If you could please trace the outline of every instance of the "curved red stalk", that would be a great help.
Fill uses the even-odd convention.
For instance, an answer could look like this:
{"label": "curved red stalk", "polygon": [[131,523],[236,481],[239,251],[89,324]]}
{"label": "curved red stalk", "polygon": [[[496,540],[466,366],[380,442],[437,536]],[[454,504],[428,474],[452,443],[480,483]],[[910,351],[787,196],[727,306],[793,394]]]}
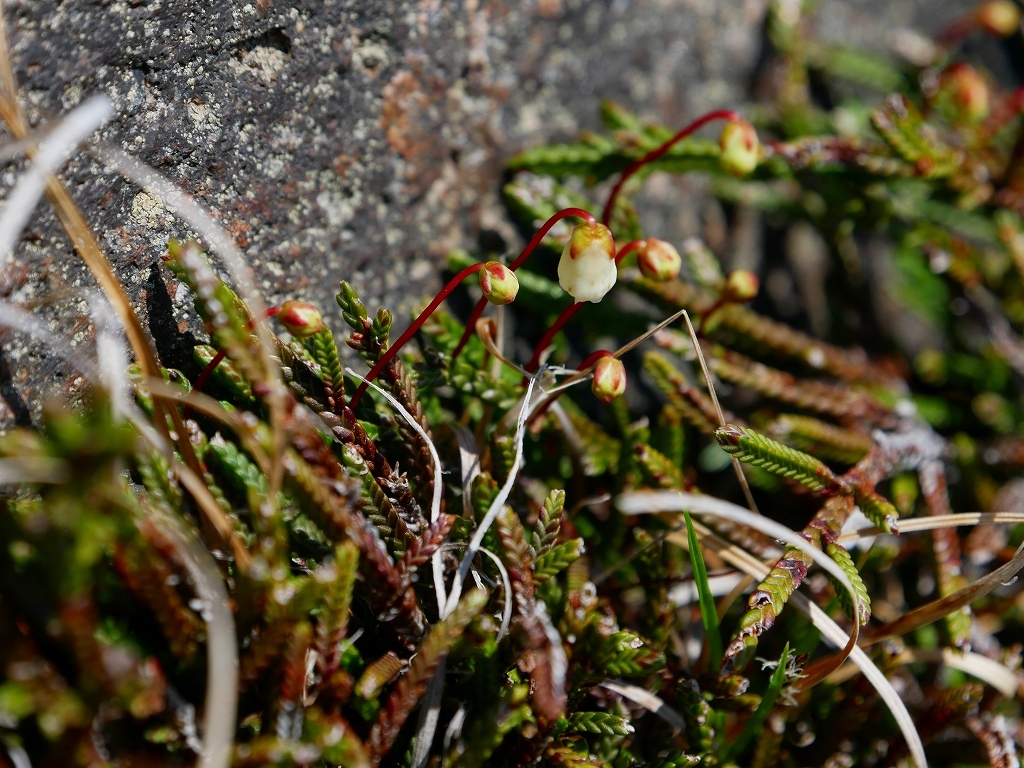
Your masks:
{"label": "curved red stalk", "polygon": [[977,22],[972,14],[966,14],[956,18],[945,27],[935,38],[935,42],[945,48],[949,48],[959,42],[966,37],[978,27]]}
{"label": "curved red stalk", "polygon": [[549,346],[554,337],[580,309],[584,306],[585,302],[574,302],[565,309],[548,329],[544,333],[536,346],[526,367],[526,371],[533,373],[537,369],[541,355],[545,349]]}
{"label": "curved red stalk", "polygon": [[[226,350],[220,350],[210,362],[206,365],[197,378],[194,387],[195,391],[201,391],[213,372],[226,356]],[[263,318],[270,318],[275,316],[280,313],[281,309],[278,305],[266,309],[263,314]],[[191,414],[191,408],[187,407],[184,413],[184,418],[190,418]],[[250,331],[256,322],[254,318],[247,323],[247,327]]]}
{"label": "curved red stalk", "polygon": [[[567,208],[556,213],[540,227],[520,254],[508,267],[513,272],[517,270],[540,244],[550,229],[559,221],[566,217],[573,216],[584,220],[591,224],[596,223],[595,217],[589,212],[579,208]],[[474,307],[467,321],[463,334],[452,355],[452,360],[456,359],[468,341],[475,329],[476,324],[486,307],[487,301],[483,296]]]}
{"label": "curved red stalk", "polygon": [[623,171],[619,179],[613,187],[602,213],[602,224],[608,225],[615,202],[625,182],[637,171],[645,165],[659,159],[664,155],[677,143],[710,122],[717,120],[740,120],[739,114],[731,110],[717,110],[708,113],[694,121],[682,129],[669,140],[632,163]]}
{"label": "curved red stalk", "polygon": [[484,267],[485,262],[479,262],[465,268],[449,281],[392,346],[384,353],[370,370],[363,381],[356,390],[350,401],[349,407],[354,414],[359,401],[368,387],[368,383],[373,381],[395,357],[400,350],[415,334],[436,309],[461,282]]}
{"label": "curved red stalk", "polygon": [[638,249],[645,242],[641,240],[633,240],[624,245],[618,252],[615,257],[615,262],[617,265],[621,263],[622,259],[631,252]]}
{"label": "curved red stalk", "polygon": [[[575,302],[565,309],[545,332],[536,346],[525,369],[531,373],[537,369],[541,354],[550,344],[553,338],[582,307],[585,302]],[[635,240],[629,242],[620,249],[615,257],[615,263],[619,264],[626,255],[635,250],[644,242],[640,240]]]}
{"label": "curved red stalk", "polygon": [[1006,125],[1024,109],[1024,85],[1016,89],[1001,102],[980,127],[978,132],[981,141],[988,144]]}

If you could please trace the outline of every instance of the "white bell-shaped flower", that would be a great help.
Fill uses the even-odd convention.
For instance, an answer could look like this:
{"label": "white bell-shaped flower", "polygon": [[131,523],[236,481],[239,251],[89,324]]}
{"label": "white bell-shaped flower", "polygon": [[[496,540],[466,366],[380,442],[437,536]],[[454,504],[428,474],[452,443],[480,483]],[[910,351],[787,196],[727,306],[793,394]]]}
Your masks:
{"label": "white bell-shaped flower", "polygon": [[614,240],[609,229],[601,224],[579,224],[574,230],[561,256],[558,267],[559,285],[578,302],[599,302],[615,284],[617,277]]}

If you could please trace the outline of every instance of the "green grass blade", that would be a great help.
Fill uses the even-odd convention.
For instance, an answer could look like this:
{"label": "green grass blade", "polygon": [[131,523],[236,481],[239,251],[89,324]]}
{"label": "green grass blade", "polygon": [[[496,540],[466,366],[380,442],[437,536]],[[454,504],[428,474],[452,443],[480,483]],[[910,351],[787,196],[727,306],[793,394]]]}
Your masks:
{"label": "green grass blade", "polygon": [[686,523],[690,558],[698,593],[702,622],[707,640],[709,651],[709,669],[718,671],[723,655],[722,642],[715,603],[708,580],[707,572],[699,544],[689,513],[684,511],[683,515]]}
{"label": "green grass blade", "polygon": [[772,675],[766,692],[757,708],[745,725],[739,737],[729,745],[722,759],[723,764],[735,763],[737,759],[756,734],[760,731],[772,710],[781,692],[786,676],[786,668],[789,656],[789,644],[787,641],[777,666]]}

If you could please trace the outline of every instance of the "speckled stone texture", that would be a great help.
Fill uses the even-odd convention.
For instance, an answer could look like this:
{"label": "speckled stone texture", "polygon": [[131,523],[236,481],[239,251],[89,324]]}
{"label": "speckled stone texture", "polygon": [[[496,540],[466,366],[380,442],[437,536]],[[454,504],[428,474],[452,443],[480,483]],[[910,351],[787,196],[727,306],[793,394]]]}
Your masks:
{"label": "speckled stone texture", "polygon": [[[596,125],[598,99],[612,98],[674,125],[704,109],[747,103],[760,53],[766,0],[290,0],[17,0],[5,3],[21,97],[37,127],[96,93],[110,94],[118,114],[98,135],[157,168],[211,210],[251,260],[268,301],[301,296],[337,315],[333,295],[341,278],[354,282],[372,309],[382,302],[403,312],[436,284],[439,259],[452,246],[515,247],[522,239],[505,214],[499,196],[504,162],[523,147],[571,137]],[[158,264],[167,238],[189,235],[158,201],[79,156],[62,172],[169,364],[188,365],[175,341],[194,328],[184,292]],[[75,256],[48,206],[40,206],[14,258],[0,268],[0,298],[34,310],[58,336],[88,344],[92,334],[85,292],[95,285]],[[821,30],[828,36],[885,48],[890,31],[908,23],[933,31],[970,3],[920,0],[823,2]],[[43,348],[7,332],[0,357],[0,426],[27,419],[41,395],[66,384],[67,368]],[[654,179],[644,193],[645,219],[653,230],[678,238],[707,226],[700,179]],[[24,166],[16,163],[3,168],[2,187],[8,190]]]}

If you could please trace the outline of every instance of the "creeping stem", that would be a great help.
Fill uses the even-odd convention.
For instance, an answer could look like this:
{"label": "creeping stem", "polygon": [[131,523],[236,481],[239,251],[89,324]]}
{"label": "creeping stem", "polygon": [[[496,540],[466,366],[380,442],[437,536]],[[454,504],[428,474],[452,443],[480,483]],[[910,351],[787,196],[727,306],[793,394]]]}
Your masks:
{"label": "creeping stem", "polygon": [[350,408],[354,414],[359,401],[370,383],[389,365],[403,346],[409,341],[443,301],[468,277],[477,272],[484,267],[484,262],[479,262],[465,268],[449,281],[392,346],[382,354],[378,361],[370,370],[363,381],[356,390],[350,402]]}
{"label": "creeping stem", "polygon": [[661,158],[677,143],[710,122],[717,120],[737,120],[741,119],[737,113],[731,110],[717,110],[708,113],[689,124],[664,143],[632,163],[624,170],[612,189],[602,213],[602,223],[608,225],[613,211],[615,202],[625,182],[642,167]]}
{"label": "creeping stem", "polygon": [[[567,208],[556,213],[540,227],[520,254],[508,267],[513,272],[517,270],[540,244],[551,228],[562,219],[570,216],[582,219],[592,224],[596,221],[593,215],[581,208]],[[474,307],[466,323],[464,332],[458,344],[452,354],[452,359],[457,358],[472,334],[487,304],[486,298],[482,297]]]}

